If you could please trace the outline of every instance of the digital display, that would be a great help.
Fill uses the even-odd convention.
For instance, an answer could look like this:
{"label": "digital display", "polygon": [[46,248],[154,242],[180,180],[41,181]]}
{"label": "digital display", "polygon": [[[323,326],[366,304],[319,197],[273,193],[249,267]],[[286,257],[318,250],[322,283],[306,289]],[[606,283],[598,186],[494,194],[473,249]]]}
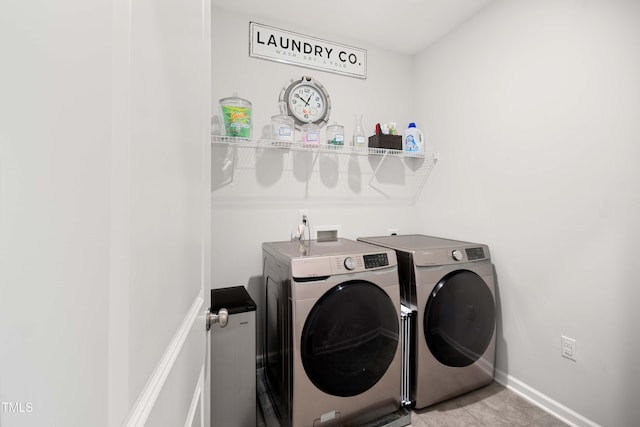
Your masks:
{"label": "digital display", "polygon": [[466,248],[465,251],[466,251],[467,259],[471,261],[485,258],[484,252],[482,247],[478,247],[476,248]]}
{"label": "digital display", "polygon": [[386,253],[379,253],[381,254],[364,255],[363,257],[364,259],[365,269],[387,266],[389,263],[388,258]]}

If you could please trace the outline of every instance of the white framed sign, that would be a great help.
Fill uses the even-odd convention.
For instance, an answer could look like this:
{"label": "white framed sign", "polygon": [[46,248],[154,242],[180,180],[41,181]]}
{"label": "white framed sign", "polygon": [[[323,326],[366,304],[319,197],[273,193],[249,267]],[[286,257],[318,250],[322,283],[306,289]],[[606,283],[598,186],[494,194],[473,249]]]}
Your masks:
{"label": "white framed sign", "polygon": [[316,38],[256,23],[250,21],[250,32],[249,55],[253,57],[305,67],[363,79],[367,78],[367,50]]}

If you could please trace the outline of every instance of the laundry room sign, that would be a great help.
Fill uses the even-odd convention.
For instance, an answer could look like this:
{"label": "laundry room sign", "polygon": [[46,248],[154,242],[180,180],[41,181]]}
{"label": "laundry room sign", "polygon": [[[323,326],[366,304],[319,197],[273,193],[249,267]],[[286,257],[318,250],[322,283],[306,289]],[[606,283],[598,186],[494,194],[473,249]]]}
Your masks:
{"label": "laundry room sign", "polygon": [[316,69],[358,78],[367,79],[367,50],[316,38],[256,23],[250,21],[250,56],[263,59],[296,65],[308,68]]}

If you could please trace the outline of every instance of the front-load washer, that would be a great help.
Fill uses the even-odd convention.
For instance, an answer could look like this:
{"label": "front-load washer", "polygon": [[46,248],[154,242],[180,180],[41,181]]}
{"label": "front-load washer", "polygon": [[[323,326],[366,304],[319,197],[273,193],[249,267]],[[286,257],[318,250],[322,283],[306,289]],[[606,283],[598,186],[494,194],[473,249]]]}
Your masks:
{"label": "front-load washer", "polygon": [[480,387],[491,382],[494,376],[495,346],[495,283],[488,245],[453,240],[423,235],[393,235],[387,236],[359,238],[358,240],[396,250],[400,278],[402,304],[415,311],[410,379],[411,399],[417,408],[422,408]]}
{"label": "front-load washer", "polygon": [[265,383],[276,413],[282,426],[315,426],[360,425],[398,410],[400,406],[401,367],[399,337],[400,307],[399,283],[396,255],[393,250],[346,239],[328,242],[296,241],[263,243],[263,274],[266,291],[263,370]]}

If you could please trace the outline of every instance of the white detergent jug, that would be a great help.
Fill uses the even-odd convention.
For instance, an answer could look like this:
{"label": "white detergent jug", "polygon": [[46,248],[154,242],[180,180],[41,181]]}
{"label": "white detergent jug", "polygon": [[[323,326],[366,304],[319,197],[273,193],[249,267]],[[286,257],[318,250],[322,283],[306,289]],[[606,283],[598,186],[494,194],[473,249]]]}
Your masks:
{"label": "white detergent jug", "polygon": [[424,142],[424,138],[423,134],[421,130],[417,128],[415,123],[411,122],[405,132],[403,143],[403,148],[406,155],[423,155],[425,151]]}

